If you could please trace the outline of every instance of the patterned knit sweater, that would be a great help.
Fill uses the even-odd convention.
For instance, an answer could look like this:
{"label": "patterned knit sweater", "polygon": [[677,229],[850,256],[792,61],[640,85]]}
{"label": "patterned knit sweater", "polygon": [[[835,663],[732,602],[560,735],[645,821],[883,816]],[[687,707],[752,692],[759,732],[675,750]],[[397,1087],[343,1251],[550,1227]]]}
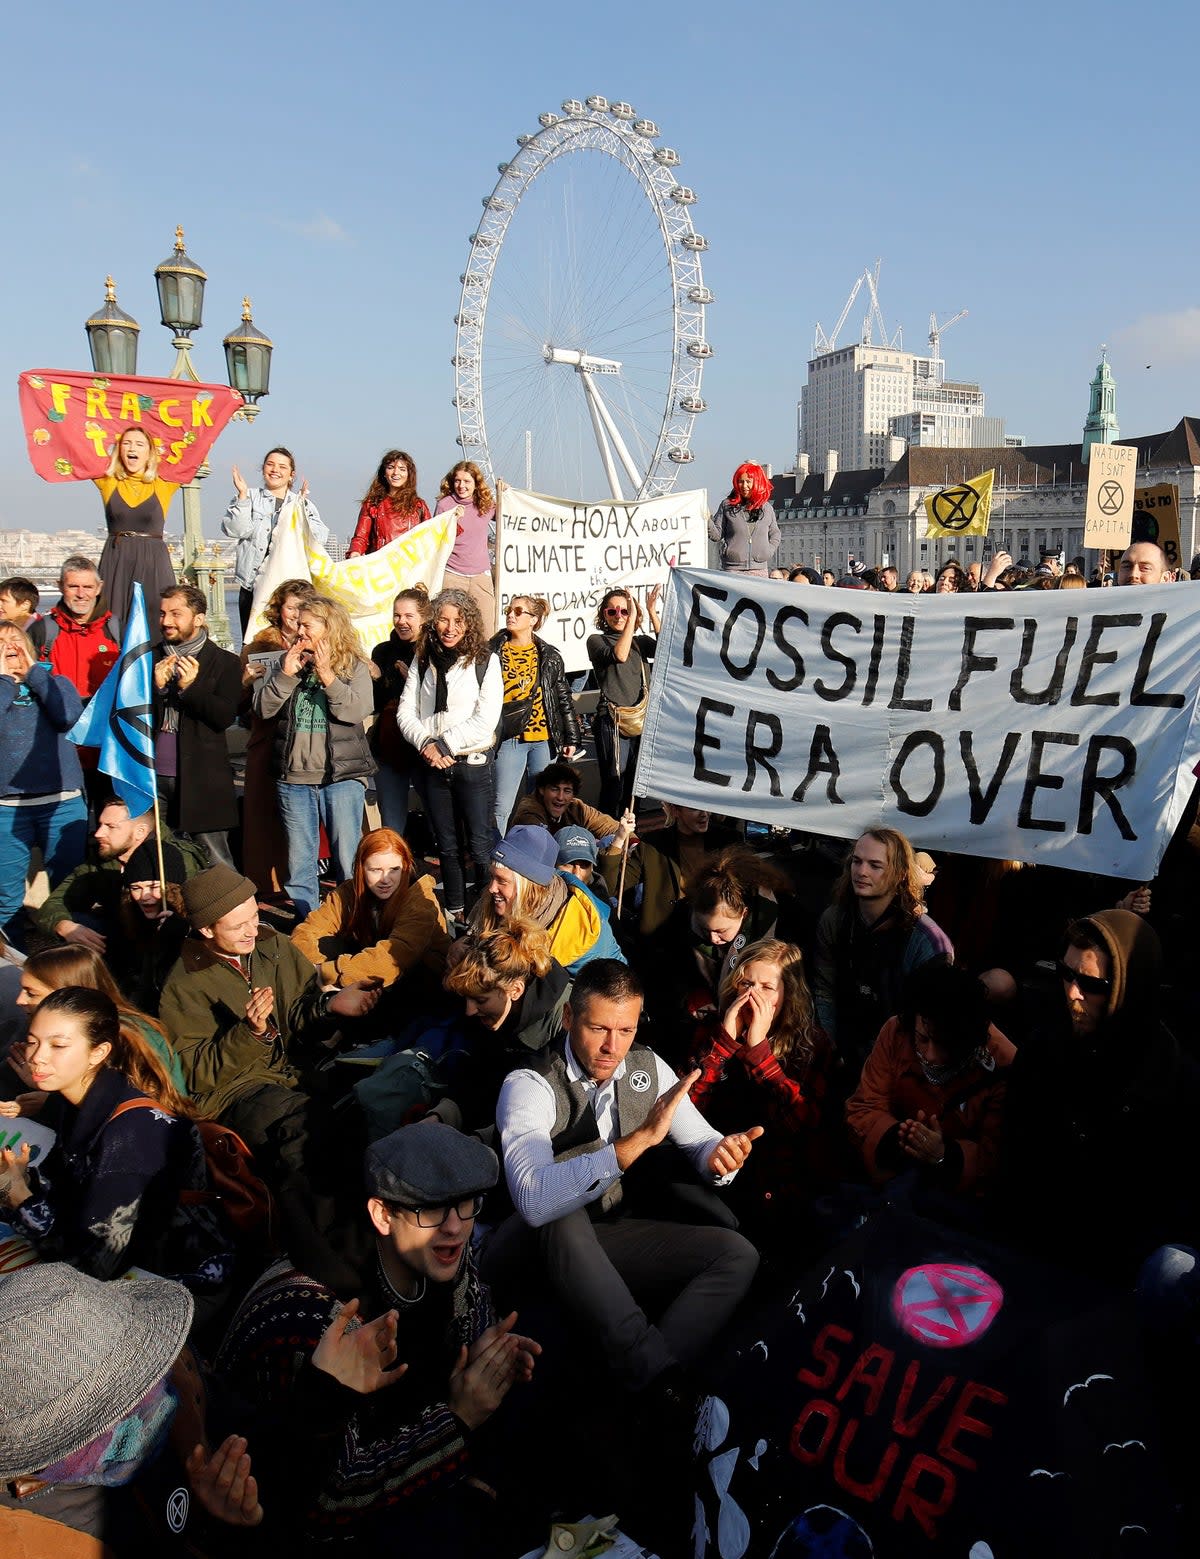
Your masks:
{"label": "patterned knit sweater", "polygon": [[[370,1321],[389,1308],[399,1308],[399,1361],[410,1365],[402,1379],[369,1397],[355,1393],[312,1365],[311,1358],[324,1331],[343,1307],[331,1290],[280,1260],[263,1274],[240,1306],[216,1360],[217,1371],[236,1394],[248,1400],[258,1415],[252,1442],[264,1501],[283,1524],[316,1540],[350,1538],[383,1517],[399,1535],[408,1503],[443,1489],[465,1474],[468,1457],[467,1431],[446,1400],[450,1371],[462,1346],[471,1344],[495,1319],[488,1289],[482,1284],[469,1251],[453,1285],[428,1285],[424,1297],[409,1306],[400,1305],[378,1277],[362,1293],[361,1316]],[[258,1446],[271,1447],[266,1459],[259,1458]]]}

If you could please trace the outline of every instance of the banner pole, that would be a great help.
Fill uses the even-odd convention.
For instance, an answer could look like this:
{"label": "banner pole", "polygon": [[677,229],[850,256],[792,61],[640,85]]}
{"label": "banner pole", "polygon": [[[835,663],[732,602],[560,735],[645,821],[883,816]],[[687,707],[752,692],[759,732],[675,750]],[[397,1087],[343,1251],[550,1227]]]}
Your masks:
{"label": "banner pole", "polygon": [[155,834],[161,909],[160,913],[166,913],[168,908],[166,898],[165,870],[161,826],[160,804],[155,775],[153,794],[154,830]]}
{"label": "banner pole", "polygon": [[617,909],[618,923],[621,919],[627,860],[632,836],[628,836],[623,843],[618,888]]}

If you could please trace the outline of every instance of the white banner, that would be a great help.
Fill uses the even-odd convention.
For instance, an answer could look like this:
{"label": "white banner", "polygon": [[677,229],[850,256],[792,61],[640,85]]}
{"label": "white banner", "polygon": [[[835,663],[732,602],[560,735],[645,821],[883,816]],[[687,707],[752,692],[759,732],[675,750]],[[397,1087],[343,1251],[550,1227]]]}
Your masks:
{"label": "white banner", "polygon": [[340,602],[348,610],[365,652],[384,641],[392,631],[392,602],[400,590],[423,583],[432,597],[441,587],[445,567],[454,543],[456,527],[452,509],[432,518],[376,552],[335,563],[325,549],[311,542],[301,506],[291,498],[279,515],[265,563],[259,574],[245,637],[247,642],[267,626],[264,609],[275,587],[292,578],[310,578],[322,593]]}
{"label": "white banner", "polygon": [[501,624],[509,601],[519,593],[543,597],[551,602],[551,615],[538,634],[559,649],[569,672],[589,669],[585,640],[597,630],[594,620],[601,597],[610,586],[627,586],[642,603],[650,586],[666,584],[669,571],[676,566],[699,566],[707,562],[707,500],[703,489],[637,502],[575,502],[507,487],[501,492],[497,523],[498,613]]}
{"label": "white banner", "polygon": [[689,569],[671,574],[634,791],[735,816],[847,839],[876,824],[902,829],[918,847],[1053,864],[1141,881],[1152,878],[1193,785],[1200,740],[1196,714],[1200,684],[1200,589],[1178,584],[1104,591],[1056,591],[910,597],[819,588]]}

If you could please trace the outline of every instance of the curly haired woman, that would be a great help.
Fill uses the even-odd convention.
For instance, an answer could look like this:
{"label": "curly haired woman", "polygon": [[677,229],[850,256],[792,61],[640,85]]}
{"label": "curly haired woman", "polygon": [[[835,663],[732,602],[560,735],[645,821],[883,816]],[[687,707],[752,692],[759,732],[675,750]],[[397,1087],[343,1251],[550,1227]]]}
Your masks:
{"label": "curly haired woman", "polygon": [[462,589],[476,602],[488,633],[494,630],[496,607],[489,544],[489,532],[495,518],[495,500],[480,468],[474,462],[464,461],[453,466],[441,482],[435,514],[453,509],[457,524],[456,540],[446,566],[443,587]]}
{"label": "curly haired woman", "polygon": [[385,453],[361,506],[355,530],[347,549],[347,557],[363,555],[377,551],[429,518],[429,508],[417,493],[417,470],[412,457],[403,451],[393,449]]}

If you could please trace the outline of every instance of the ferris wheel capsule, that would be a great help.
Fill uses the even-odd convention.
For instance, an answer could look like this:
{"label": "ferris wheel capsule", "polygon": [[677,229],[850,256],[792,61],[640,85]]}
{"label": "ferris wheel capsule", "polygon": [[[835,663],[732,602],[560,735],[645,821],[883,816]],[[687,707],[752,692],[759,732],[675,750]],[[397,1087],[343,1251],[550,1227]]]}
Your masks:
{"label": "ferris wheel capsule", "polygon": [[712,290],[705,286],[695,286],[690,288],[687,294],[689,301],[701,305],[709,305],[715,301],[715,295]]}
{"label": "ferris wheel capsule", "polygon": [[678,465],[692,463],[695,458],[694,452],[687,447],[672,447],[668,452],[668,459]]}
{"label": "ferris wheel capsule", "polygon": [[544,128],[550,128],[556,125],[560,122],[560,116],[550,112],[539,115],[539,123]]}
{"label": "ferris wheel capsule", "polygon": [[704,237],[693,232],[688,232],[679,241],[682,247],[693,252],[705,252],[709,247],[708,240]]}
{"label": "ferris wheel capsule", "polygon": [[607,112],[609,108],[609,104],[607,99],[600,95],[591,95],[586,100],[586,105],[588,109],[594,112]]}
{"label": "ferris wheel capsule", "polygon": [[638,119],[633,126],[635,133],[644,138],[650,139],[657,138],[661,132],[654,121],[647,119]]}
{"label": "ferris wheel capsule", "polygon": [[678,185],[671,191],[671,198],[676,204],[685,205],[695,204],[698,198],[692,188],[686,186]]}
{"label": "ferris wheel capsule", "polygon": [[689,342],[686,349],[689,356],[699,359],[709,359],[713,354],[713,347],[706,340],[700,339]]}
{"label": "ferris wheel capsule", "polygon": [[637,116],[635,111],[627,102],[619,101],[611,104],[610,111],[613,116],[620,120],[633,121]]}
{"label": "ferris wheel capsule", "polygon": [[680,408],[691,415],[697,415],[707,411],[707,402],[701,398],[693,395],[688,395],[681,398],[678,403]]}
{"label": "ferris wheel capsule", "polygon": [[681,159],[678,152],[671,148],[661,147],[654,150],[653,155],[654,161],[662,166],[669,167],[679,166]]}
{"label": "ferris wheel capsule", "polygon": [[523,148],[533,142],[534,136],[524,133],[517,136],[516,140],[519,147]]}
{"label": "ferris wheel capsule", "polygon": [[568,99],[561,104],[563,112],[573,117],[577,117],[583,114],[585,111],[583,103],[578,100],[572,99]]}

